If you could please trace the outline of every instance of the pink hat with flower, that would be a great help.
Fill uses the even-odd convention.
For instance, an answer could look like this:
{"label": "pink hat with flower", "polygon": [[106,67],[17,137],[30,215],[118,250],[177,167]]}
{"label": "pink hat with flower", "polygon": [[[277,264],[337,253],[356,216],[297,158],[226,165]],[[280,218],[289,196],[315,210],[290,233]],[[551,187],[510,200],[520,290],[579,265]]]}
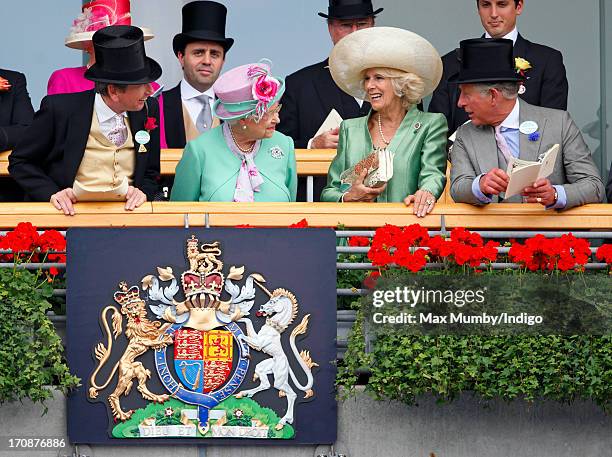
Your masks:
{"label": "pink hat with flower", "polygon": [[217,98],[213,107],[213,111],[218,118],[224,120],[232,120],[244,118],[253,114],[257,120],[261,119],[268,109],[280,99],[285,89],[284,80],[270,75],[270,65],[261,62],[239,66],[230,70],[219,77],[213,86],[214,91]]}
{"label": "pink hat with flower", "polygon": [[[81,15],[74,20],[71,29],[70,34],[65,40],[65,46],[75,49],[84,49],[86,44],[91,41],[94,33],[103,28],[112,25],[131,25],[130,0],[94,0],[83,5]],[[148,40],[155,37],[150,29],[143,27],[139,27],[143,32],[144,40]]]}

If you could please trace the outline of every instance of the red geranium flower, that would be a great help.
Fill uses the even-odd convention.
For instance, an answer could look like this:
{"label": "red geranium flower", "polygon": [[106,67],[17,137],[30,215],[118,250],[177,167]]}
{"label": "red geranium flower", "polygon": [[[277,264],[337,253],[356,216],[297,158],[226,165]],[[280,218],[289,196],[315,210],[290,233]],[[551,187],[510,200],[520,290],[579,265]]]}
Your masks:
{"label": "red geranium flower", "polygon": [[488,241],[485,245],[482,238],[479,234],[469,231],[464,228],[456,228],[451,231],[451,235],[448,239],[441,236],[437,236],[430,239],[429,243],[430,251],[430,256],[442,260],[446,259],[455,263],[460,266],[467,265],[474,268],[484,264],[490,263],[495,261],[497,257],[497,249],[499,243],[492,241]]}
{"label": "red geranium flower", "polygon": [[376,286],[378,280],[381,276],[380,272],[378,271],[371,271],[365,278],[363,282],[363,285],[365,288],[372,289]]}
{"label": "red geranium flower", "polygon": [[303,219],[299,221],[296,223],[289,225],[289,228],[308,228],[308,223],[306,219],[304,217]]}
{"label": "red geranium flower", "polygon": [[41,260],[41,254],[47,254],[46,260],[53,262],[65,262],[66,258],[65,254],[57,254],[55,251],[64,252],[66,248],[66,240],[60,233],[54,230],[47,231],[39,235],[36,228],[30,222],[18,224],[13,231],[9,231],[4,237],[0,237],[0,249],[7,250],[11,250],[13,254],[9,254],[0,256],[0,261],[6,261],[11,262],[17,260],[27,260],[33,262],[37,262]]}
{"label": "red geranium flower", "polygon": [[596,258],[605,262],[610,265],[612,265],[612,244],[605,244],[598,248],[598,249],[596,253]]}
{"label": "red geranium flower", "polygon": [[354,237],[349,237],[348,241],[348,245],[354,247],[366,247],[370,245],[370,241],[368,237],[356,236],[352,236]]}
{"label": "red geranium flower", "polygon": [[386,225],[377,229],[367,256],[375,266],[385,266],[391,264],[395,264],[406,268],[414,272],[418,271],[424,267],[426,263],[426,249],[414,249],[426,245],[429,240],[428,230],[417,224],[406,227],[399,227],[392,225]]}
{"label": "red geranium flower", "polygon": [[574,237],[571,233],[557,238],[549,239],[539,234],[532,238],[527,239],[523,245],[516,243],[510,248],[509,255],[512,260],[530,271],[543,270],[551,271],[555,269],[566,271],[573,269],[581,270],[588,261],[591,254],[589,241]]}
{"label": "red geranium flower", "polygon": [[42,253],[43,252],[48,253],[47,260],[51,262],[63,263],[66,262],[66,254],[59,254],[49,251],[55,251],[64,252],[66,249],[66,241],[63,235],[55,230],[48,230],[41,235],[38,241],[38,245]]}
{"label": "red geranium flower", "polygon": [[430,256],[444,258],[449,256],[453,251],[453,245],[450,239],[445,238],[439,235],[432,237],[429,241],[429,252]]}

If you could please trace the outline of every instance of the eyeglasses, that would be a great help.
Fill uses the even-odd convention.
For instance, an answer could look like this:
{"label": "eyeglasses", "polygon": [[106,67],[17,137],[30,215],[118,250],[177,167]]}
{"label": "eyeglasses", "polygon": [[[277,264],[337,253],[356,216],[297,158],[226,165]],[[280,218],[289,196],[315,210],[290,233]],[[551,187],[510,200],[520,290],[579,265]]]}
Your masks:
{"label": "eyeglasses", "polygon": [[265,114],[265,116],[273,117],[274,115],[279,114],[282,108],[282,104],[279,104],[276,108],[268,110]]}
{"label": "eyeglasses", "polygon": [[373,26],[373,21],[369,19],[360,19],[356,20],[351,20],[339,21],[332,24],[344,32],[352,32],[354,27],[357,30],[368,28]]}

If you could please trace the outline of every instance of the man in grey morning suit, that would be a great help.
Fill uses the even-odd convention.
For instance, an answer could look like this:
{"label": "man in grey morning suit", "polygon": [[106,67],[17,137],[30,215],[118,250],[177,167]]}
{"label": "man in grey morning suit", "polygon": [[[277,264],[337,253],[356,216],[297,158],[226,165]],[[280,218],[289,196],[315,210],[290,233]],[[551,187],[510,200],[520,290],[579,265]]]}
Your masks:
{"label": "man in grey morning suit", "polygon": [[[559,110],[533,106],[517,98],[520,78],[515,71],[512,53],[512,41],[501,39],[474,39],[461,42],[462,61],[460,71],[453,80],[461,89],[458,105],[468,113],[471,122],[460,127],[451,153],[451,196],[455,201],[479,205],[494,202],[520,202],[539,203],[547,208],[566,209],[584,204],[602,202],[604,195],[604,185],[595,164],[579,130],[567,112]],[[560,148],[553,172],[549,177],[539,179],[530,187],[525,188],[522,195],[504,200],[500,195],[508,186],[507,163],[513,157],[534,162],[554,144],[559,144]]]}

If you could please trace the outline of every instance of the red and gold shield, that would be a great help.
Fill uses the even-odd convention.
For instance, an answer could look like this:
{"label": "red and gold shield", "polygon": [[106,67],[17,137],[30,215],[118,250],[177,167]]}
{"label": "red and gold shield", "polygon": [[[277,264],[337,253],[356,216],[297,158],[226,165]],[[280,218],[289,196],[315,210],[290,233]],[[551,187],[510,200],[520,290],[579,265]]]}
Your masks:
{"label": "red and gold shield", "polygon": [[207,393],[216,390],[225,383],[231,373],[233,353],[233,338],[231,332],[224,330],[203,331],[183,328],[176,331],[174,341],[174,367],[182,383],[190,390]]}

